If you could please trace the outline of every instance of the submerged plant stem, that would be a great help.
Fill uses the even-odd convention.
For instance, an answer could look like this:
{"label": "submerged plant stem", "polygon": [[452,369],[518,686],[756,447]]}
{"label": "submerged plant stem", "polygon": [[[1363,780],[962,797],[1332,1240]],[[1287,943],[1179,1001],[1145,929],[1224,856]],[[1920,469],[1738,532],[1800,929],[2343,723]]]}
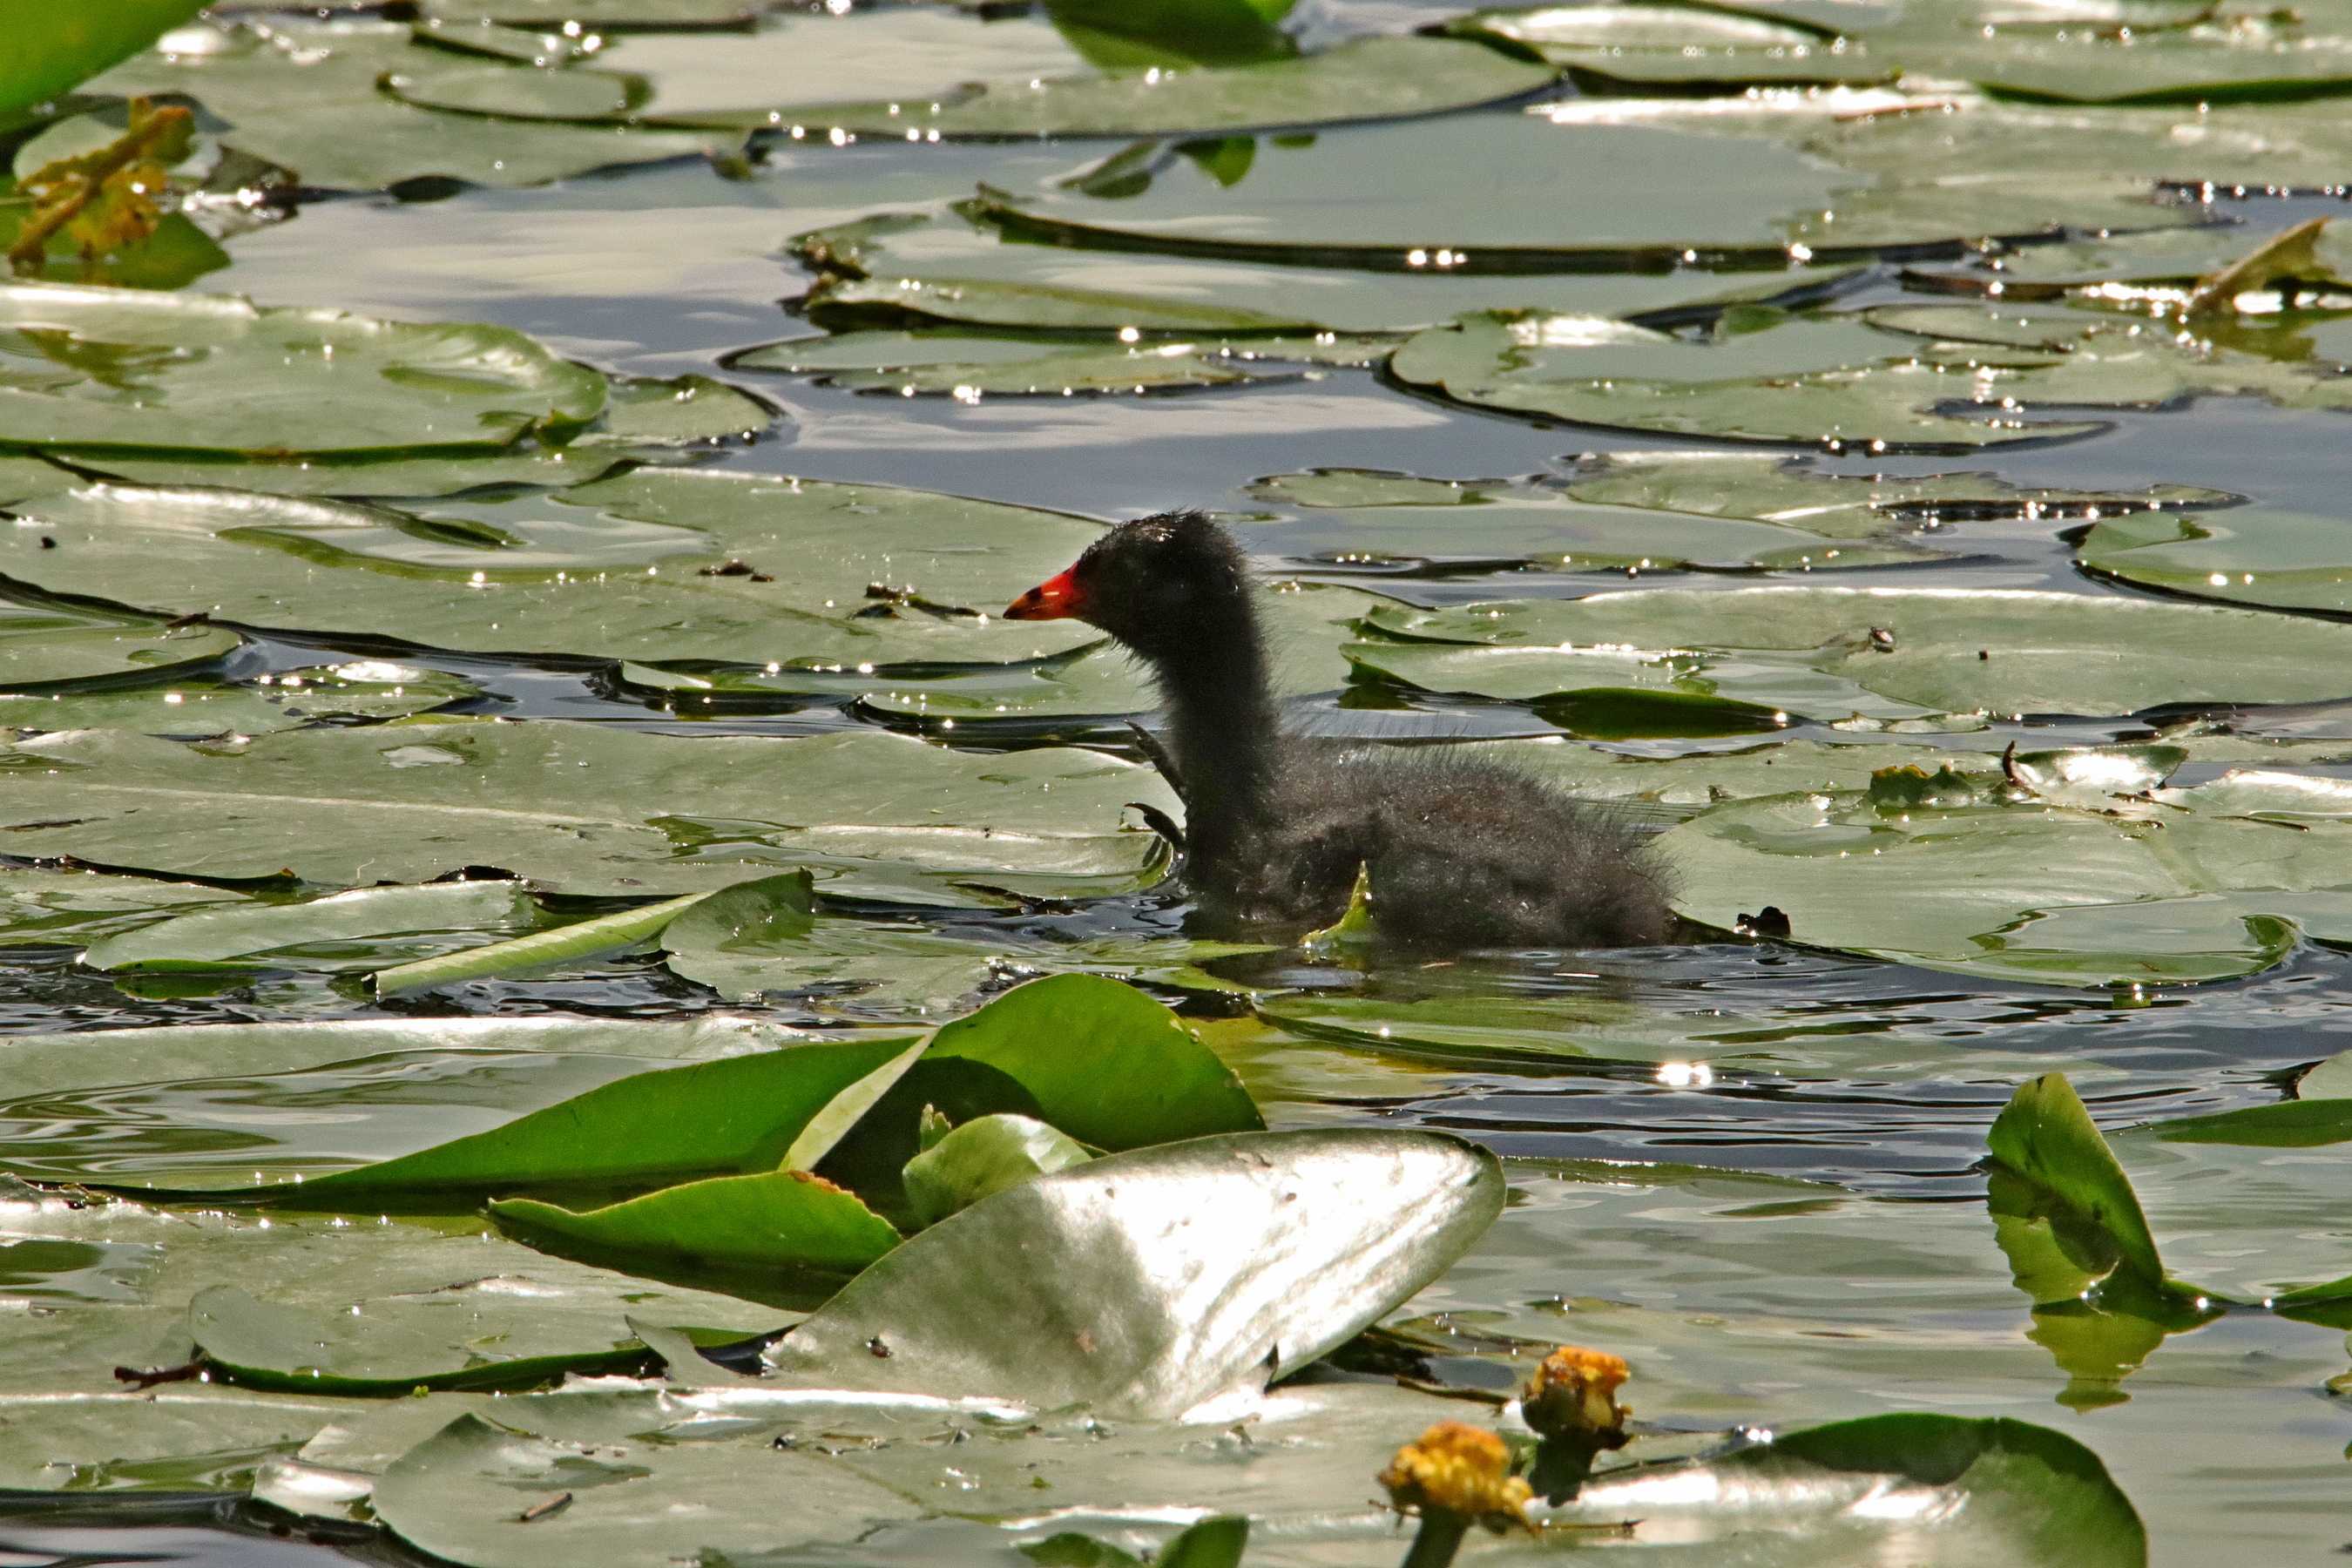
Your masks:
{"label": "submerged plant stem", "polygon": [[1430,1509],[1422,1514],[1420,1525],[1401,1568],[1445,1568],[1452,1563],[1466,1534],[1470,1521],[1451,1510]]}

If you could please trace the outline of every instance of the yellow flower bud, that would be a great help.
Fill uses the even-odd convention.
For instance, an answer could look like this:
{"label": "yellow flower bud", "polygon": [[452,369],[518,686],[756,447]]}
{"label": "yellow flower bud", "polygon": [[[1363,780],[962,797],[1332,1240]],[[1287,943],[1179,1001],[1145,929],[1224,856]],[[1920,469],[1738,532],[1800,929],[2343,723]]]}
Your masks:
{"label": "yellow flower bud", "polygon": [[1497,1530],[1512,1525],[1528,1526],[1523,1510],[1532,1493],[1526,1480],[1509,1475],[1510,1452],[1496,1434],[1458,1422],[1444,1422],[1429,1427],[1419,1439],[1402,1447],[1378,1478],[1400,1510],[1427,1513],[1443,1510]]}
{"label": "yellow flower bud", "polygon": [[1624,1359],[1604,1352],[1564,1346],[1544,1358],[1522,1392],[1522,1413],[1529,1427],[1547,1438],[1582,1437],[1613,1448],[1624,1440],[1623,1424],[1632,1410],[1616,1403],[1614,1394],[1631,1373]]}

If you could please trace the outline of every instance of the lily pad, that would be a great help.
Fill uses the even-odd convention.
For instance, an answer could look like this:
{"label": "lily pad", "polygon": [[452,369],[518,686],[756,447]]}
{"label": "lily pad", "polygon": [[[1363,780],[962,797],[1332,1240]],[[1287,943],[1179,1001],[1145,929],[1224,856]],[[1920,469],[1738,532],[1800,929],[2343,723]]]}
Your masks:
{"label": "lily pad", "polygon": [[[185,910],[241,905],[245,895],[229,889],[80,869],[47,869],[26,867],[0,867],[0,944],[79,947]],[[20,1047],[12,1043],[0,1056],[14,1067]]]}
{"label": "lily pad", "polygon": [[169,35],[163,47],[118,66],[82,86],[85,92],[126,96],[179,94],[194,99],[226,126],[216,134],[225,145],[296,173],[309,186],[372,191],[434,178],[497,186],[530,185],[607,167],[698,155],[707,142],[700,135],[625,127],[535,122],[441,112],[415,107],[377,88],[384,75],[447,64],[447,53],[415,39],[408,25],[367,19],[272,19],[268,26],[193,26]]}
{"label": "lily pad", "polygon": [[1014,1115],[998,1114],[975,1119],[951,1131],[907,1164],[904,1182],[911,1207],[925,1225],[933,1224],[982,1198],[1038,1175],[1080,1164],[1093,1157],[1087,1149],[1045,1122]]}
{"label": "lily pad", "polygon": [[93,942],[79,962],[100,971],[182,970],[269,966],[278,949],[331,949],[293,960],[294,967],[369,968],[382,962],[383,944],[395,941],[404,949],[423,940],[430,944],[529,922],[536,913],[519,882],[478,881],[358,889],[291,904],[257,904],[184,915]]}
{"label": "lily pad", "polygon": [[[1776,796],[1718,807],[1669,831],[1659,846],[1684,879],[1676,907],[1692,918],[1728,930],[1745,910],[1779,907],[1795,941],[1932,967],[2053,984],[2138,985],[2210,981],[2252,973],[2284,960],[2300,934],[2334,941],[2352,934],[2352,825],[2337,817],[2308,821],[2295,833],[2223,807],[2192,812],[2129,809],[2119,795],[2090,809],[2004,799],[1990,780],[1887,772],[1865,792]],[[1864,887],[1900,886],[1895,900],[1864,896]],[[2188,805],[2189,791],[2165,797]]]}
{"label": "lily pad", "polygon": [[0,567],[54,592],[152,604],[167,614],[200,609],[223,620],[280,630],[369,635],[466,651],[658,659],[715,658],[740,665],[834,670],[904,663],[989,665],[1066,650],[1087,639],[1085,631],[1003,622],[997,613],[1015,594],[1075,556],[1098,533],[1097,524],[1065,514],[883,486],[647,468],[546,498],[446,502],[425,511],[194,488],[152,489],[106,485],[20,503],[20,510],[61,535],[59,549],[40,551],[34,529],[0,535]]}
{"label": "lily pad", "polygon": [[1162,858],[1155,837],[1115,828],[1121,806],[1138,797],[1175,811],[1174,797],[1148,772],[1091,752],[1030,751],[1005,757],[962,757],[918,742],[863,732],[793,740],[750,737],[678,739],[582,723],[446,721],[406,726],[289,731],[225,755],[111,731],[75,731],[22,742],[4,754],[15,763],[1,815],[17,827],[11,851],[213,878],[269,877],[289,870],[310,883],[348,887],[382,879],[425,882],[465,867],[495,865],[570,894],[634,897],[702,891],[793,865],[811,865],[828,886],[954,903],[975,900],[960,883],[1055,889],[1132,887],[1156,874]]}
{"label": "lily pad", "polygon": [[976,89],[928,102],[879,101],[829,107],[815,122],[859,133],[908,137],[1133,136],[1167,133],[1222,132],[1432,115],[1492,103],[1534,92],[1555,79],[1556,72],[1473,42],[1422,37],[1366,37],[1341,43],[1322,52],[1252,65],[1152,71],[1101,77],[1066,77]]}
{"label": "lily pad", "polygon": [[[376,1515],[403,1540],[437,1559],[483,1568],[555,1568],[590,1559],[619,1568],[661,1568],[703,1552],[740,1558],[827,1542],[848,1547],[881,1522],[915,1517],[921,1510],[899,1493],[862,1479],[836,1461],[808,1453],[762,1455],[761,1479],[799,1501],[782,1521],[773,1510],[743,1508],[744,1453],[723,1445],[625,1441],[583,1445],[512,1431],[484,1415],[468,1414],[395,1460],[374,1487]],[[563,1503],[541,1513],[536,1508],[560,1497]]]}
{"label": "lily pad", "polygon": [[1830,30],[1772,16],[1768,10],[1634,2],[1480,12],[1448,25],[1450,34],[1498,39],[1570,69],[1581,85],[1638,85],[1647,89],[1728,90],[1749,87],[1873,85],[1894,79],[1896,65]]}
{"label": "lily pad", "polygon": [[[38,700],[28,694],[78,696],[89,689],[86,683],[162,675],[194,679],[241,646],[244,639],[224,626],[163,625],[153,619],[95,609],[11,603],[0,605],[0,681],[26,702]],[[28,550],[39,550],[43,531],[20,526],[5,531],[21,536]]]}
{"label": "lily pad", "polygon": [[[1325,469],[1259,479],[1248,489],[1254,498],[1277,506],[1346,512],[1345,544],[1307,556],[1319,562],[1403,563],[1425,570],[1466,564],[1570,571],[1708,569],[1721,571],[1807,570],[1883,565],[1938,558],[1942,553],[1897,536],[1902,524],[1882,515],[1877,537],[1834,537],[1794,525],[1579,500],[1566,488],[1507,480],[1439,480],[1371,471]],[[1249,530],[1253,542],[1282,548],[1285,529]]]}
{"label": "lily pad", "polygon": [[756,349],[730,362],[733,366],[812,375],[826,385],[904,395],[947,395],[970,405],[987,395],[1069,396],[1075,393],[1140,394],[1193,387],[1224,386],[1297,376],[1304,365],[1368,365],[1386,356],[1388,340],[1263,338],[1195,342],[1178,340],[1129,343],[1077,342],[929,330],[921,332],[852,332]]}
{"label": "lily pad", "polygon": [[478,325],[416,325],[379,321],[328,310],[260,309],[236,298],[145,294],[101,288],[0,284],[0,359],[16,366],[8,385],[0,386],[0,443],[21,447],[350,453],[503,447],[529,431],[583,426],[605,405],[605,380],[509,329]]}
{"label": "lily pad", "polygon": [[1899,521],[1931,533],[1947,524],[1973,521],[2092,521],[2132,510],[2216,507],[2239,499],[2223,491],[2160,483],[2136,489],[2076,489],[2019,486],[1989,470],[1919,475],[1823,473],[1807,460],[1740,452],[1614,451],[1584,457],[1574,464],[1566,493],[1585,502],[1769,521],[1837,538],[1869,538]]}
{"label": "lily pad", "polygon": [[82,687],[31,692],[0,692],[0,727],[26,733],[90,728],[117,729],[141,734],[184,739],[268,733],[317,721],[395,718],[427,712],[478,694],[478,689],[460,676],[382,660],[352,660],[341,665],[286,669],[234,685],[202,678],[163,685]]}
{"label": "lily pad", "polygon": [[[1765,586],[1730,589],[1648,589],[1592,595],[1578,601],[1507,601],[1433,610],[1376,610],[1366,621],[1374,634],[1423,647],[1357,644],[1348,653],[1359,665],[1432,689],[1472,691],[1519,700],[1625,687],[1837,719],[1851,711],[2127,714],[2161,703],[2295,702],[2346,696],[2347,679],[2331,668],[2352,628],[2218,608],[2033,591]],[[2212,645],[2234,650],[2225,664],[2203,656]]]}
{"label": "lily pad", "polygon": [[887,1256],[766,1352],[772,1370],[793,1385],[992,1395],[1044,1408],[1083,1401],[1103,1415],[1173,1415],[1310,1363],[1433,1281],[1494,1221],[1504,1194],[1493,1157],[1454,1140],[1423,1133],[1335,1131],[1231,1135],[1108,1158],[1025,1181],[971,1205]]}
{"label": "lily pad", "polygon": [[795,1268],[853,1275],[899,1244],[898,1232],[853,1194],[805,1171],[791,1170],[713,1178],[685,1184],[584,1213],[527,1198],[492,1202],[491,1213],[510,1229],[554,1249],[629,1260],[665,1259],[720,1268]]}
{"label": "lily pad", "polygon": [[[1418,334],[1395,352],[1389,367],[1398,379],[1475,406],[1643,433],[1757,441],[1819,443],[1833,450],[1960,449],[2088,433],[2095,425],[2025,421],[2016,416],[2034,387],[2032,367],[2047,361],[1956,344],[1900,345],[1851,317],[1796,318],[1727,338],[1692,341],[1590,318],[1489,311]],[[2128,379],[2105,401],[2125,403],[2142,383]]]}
{"label": "lily pad", "polygon": [[2227,603],[2304,611],[2352,612],[2352,532],[2341,518],[2248,506],[2219,513],[2187,514],[2130,513],[2097,522],[2076,546],[2076,559],[2093,573],[2162,591]]}
{"label": "lily pad", "polygon": [[1555,272],[1540,279],[1423,268],[1397,272],[1347,266],[1314,266],[1286,256],[1253,260],[1019,242],[1025,227],[1018,200],[1000,195],[962,205],[951,214],[890,214],[803,235],[793,242],[799,258],[824,275],[802,304],[810,319],[829,326],[959,323],[1025,330],[1226,334],[1408,331],[1440,322],[1466,309],[1548,301],[1561,309],[1622,315],[1705,313],[1719,301],[1752,298],[1796,302],[1831,289],[1847,275],[1836,268],[1790,267],[1783,255],[1754,271]]}

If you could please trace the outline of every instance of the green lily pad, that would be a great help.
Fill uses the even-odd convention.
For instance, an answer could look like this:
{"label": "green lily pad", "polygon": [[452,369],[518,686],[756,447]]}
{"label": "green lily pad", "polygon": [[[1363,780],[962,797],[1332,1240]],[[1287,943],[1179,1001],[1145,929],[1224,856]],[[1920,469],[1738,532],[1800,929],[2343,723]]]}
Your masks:
{"label": "green lily pad", "polygon": [[[61,232],[50,237],[42,267],[19,274],[55,283],[98,283],[112,287],[156,289],[180,289],[231,263],[218,241],[182,213],[166,213],[150,236],[96,258],[85,257],[68,234]],[[13,247],[32,211],[32,203],[0,197],[0,248]]]}
{"label": "green lily pad", "polygon": [[2091,572],[2147,587],[2225,603],[2296,610],[2352,611],[2352,545],[2347,545],[2342,519],[2248,506],[2219,513],[2186,514],[2129,513],[2097,522],[2076,546],[2076,559]]}
{"label": "green lily pad", "polygon": [[[1971,239],[2042,233],[2059,222],[2179,223],[2145,198],[2100,201],[2026,182],[1913,187],[1918,166],[1874,191],[1872,177],[1808,153],[1781,114],[1730,124],[1723,115],[1678,117],[1650,113],[1615,124],[1540,115],[1467,117],[1433,126],[1374,127],[1301,149],[1269,148],[1234,185],[1183,160],[1156,160],[1137,171],[1114,159],[1038,196],[985,191],[978,209],[1013,236],[1066,245],[1307,266],[1352,266],[1407,278],[1438,276],[1486,289],[1498,273],[1664,272],[1681,267],[1793,268],[1802,263],[1873,259],[1886,248],[1957,247]],[[1551,304],[1545,281],[1521,276],[1514,306]],[[1479,182],[1458,179],[1464,166],[1487,172]],[[1488,302],[1464,300],[1456,312]]]}
{"label": "green lily pad", "polygon": [[[1630,687],[1835,719],[1849,711],[2127,714],[2164,702],[2307,702],[2347,695],[2345,679],[2329,667],[2352,629],[2245,611],[2032,591],[1770,586],[1727,589],[1648,589],[1592,595],[1578,601],[1507,601],[1433,610],[1377,610],[1365,619],[1374,634],[1424,646],[1355,645],[1348,652],[1360,664],[1418,684],[1519,700]],[[2226,663],[2204,657],[2214,645],[2233,649]]]}
{"label": "green lily pad", "polygon": [[1074,342],[968,332],[927,331],[919,332],[852,332],[758,348],[730,362],[733,366],[812,375],[826,385],[904,395],[945,395],[970,405],[987,395],[1067,396],[1075,393],[1139,394],[1193,387],[1230,385],[1297,376],[1304,365],[1368,365],[1385,356],[1390,342],[1380,339],[1262,338],[1200,342],[1160,341],[1129,343]]}
{"label": "green lily pad", "polygon": [[279,671],[234,685],[203,678],[164,685],[81,687],[26,693],[0,692],[0,727],[27,733],[90,728],[117,729],[147,735],[184,739],[268,733],[321,721],[398,718],[426,712],[478,694],[473,682],[449,673],[374,659]]}
{"label": "green lily pad", "polygon": [[[80,683],[155,676],[194,678],[242,645],[243,639],[226,627],[205,626],[168,626],[152,619],[88,608],[0,603],[0,681],[28,703],[49,695],[79,697],[89,689]],[[20,526],[7,531],[21,535],[27,550],[39,550],[43,531]]]}
{"label": "green lily pad", "polygon": [[345,453],[503,447],[526,432],[584,425],[605,405],[605,380],[511,330],[480,325],[415,325],[378,321],[329,310],[259,309],[232,297],[154,295],[97,288],[0,284],[0,359],[16,366],[8,385],[0,386],[0,443],[21,447]]}
{"label": "green lily pad", "polygon": [[[1883,565],[1939,558],[1939,552],[1896,536],[1901,524],[1883,517],[1878,538],[1833,537],[1793,525],[1581,501],[1562,487],[1502,480],[1438,480],[1358,469],[1326,469],[1260,479],[1248,488],[1252,497],[1274,505],[1348,512],[1345,544],[1311,558],[1409,563],[1425,568],[1469,563],[1569,571],[1708,569],[1721,571],[1807,570]],[[1249,530],[1254,542],[1282,547],[1284,529]]]}
{"label": "green lily pad", "polygon": [[[1941,289],[1978,292],[2018,302],[2049,301],[2074,297],[2101,304],[2183,304],[2196,282],[2243,258],[2257,242],[2247,227],[2235,225],[2207,225],[2028,247],[1995,256],[1972,258],[1968,265],[1918,269],[1908,276]],[[2322,230],[2315,245],[2309,275],[2294,279],[2310,290],[2336,295],[2352,289],[2352,258],[2343,256],[2344,237],[2332,224]]]}
{"label": "green lily pad", "polygon": [[[448,938],[529,923],[536,913],[520,883],[484,881],[358,889],[291,904],[256,904],[181,915],[90,944],[79,961],[90,968],[109,972],[262,967],[282,961],[299,967],[345,968],[372,966],[381,961],[382,944],[395,941],[404,948],[422,940],[435,946]],[[324,948],[331,952],[278,961],[271,956],[279,950]]]}
{"label": "green lily pad", "polygon": [[241,905],[245,895],[227,889],[88,870],[0,867],[0,943],[28,946],[81,946],[185,910]]}
{"label": "green lily pad", "polygon": [[2122,1265],[2151,1286],[2162,1282],[2165,1271],[2136,1193],[2078,1097],[2063,1075],[2050,1074],[2021,1086],[1987,1135],[1990,1152],[2003,1166],[2056,1197],[2084,1223],[2097,1228],[2113,1244]]}
{"label": "green lily pad", "polygon": [[[2352,933],[2352,826],[2339,818],[2311,821],[2297,834],[2225,809],[2154,815],[2110,796],[2105,809],[2069,808],[2037,799],[2003,805],[1987,780],[1885,773],[1866,792],[1777,796],[1718,807],[1669,831],[1659,847],[1684,879],[1676,906],[1687,916],[1728,930],[1744,911],[1775,906],[1787,915],[1792,940],[1932,967],[2052,984],[2138,985],[2218,980],[2252,973],[2284,960],[2300,934],[2333,942]],[[1899,899],[1863,897],[1863,885],[1901,887]]]}
{"label": "green lily pad", "polygon": [[639,470],[549,498],[445,502],[427,511],[211,489],[102,486],[19,503],[20,510],[61,535],[58,550],[39,550],[34,529],[0,536],[0,567],[55,592],[153,604],[167,614],[199,608],[223,620],[278,629],[373,635],[465,651],[661,659],[716,658],[740,665],[840,669],[905,663],[990,665],[1066,650],[1088,638],[1085,630],[1004,622],[997,613],[1014,595],[1074,558],[1099,531],[1097,524],[1064,514],[888,487],[659,468]]}
{"label": "green lily pad", "polygon": [[23,742],[1,755],[19,760],[0,815],[17,828],[10,850],[23,856],[72,855],[100,864],[233,879],[291,872],[310,883],[348,887],[382,879],[425,882],[465,867],[496,865],[566,893],[629,897],[698,892],[793,865],[810,865],[828,887],[939,902],[986,900],[961,884],[1048,889],[1132,887],[1156,875],[1163,859],[1155,836],[1117,829],[1119,808],[1139,797],[1172,812],[1175,799],[1151,773],[1090,752],[1031,751],[1006,757],[960,756],[918,742],[863,732],[802,739],[663,737],[597,725],[450,720],[402,726],[291,731],[225,755],[111,731],[75,731]]}
{"label": "green lily pad", "polygon": [[227,124],[216,135],[224,145],[297,173],[307,186],[371,191],[435,178],[496,186],[530,185],[608,167],[698,155],[706,145],[701,135],[619,126],[577,125],[496,119],[419,109],[377,89],[381,77],[447,65],[446,52],[415,39],[407,25],[365,19],[310,20],[272,17],[268,26],[195,26],[172,35],[170,46],[124,62],[82,86],[85,92],[126,96],[183,94]]}
{"label": "green lily pad", "polygon": [[1528,277],[1422,268],[1395,273],[1349,266],[1313,266],[1286,256],[1251,259],[1019,243],[1030,226],[1019,201],[1000,194],[961,205],[950,214],[888,214],[802,235],[793,244],[801,259],[823,275],[802,305],[810,319],[827,326],[959,323],[1022,330],[1234,334],[1368,333],[1412,331],[1442,321],[1466,309],[1517,305],[1538,299],[1564,309],[1617,315],[1698,311],[1731,299],[1801,300],[1826,290],[1846,275],[1836,268],[1791,267],[1777,253],[1769,266],[1741,273],[1602,271]]}
{"label": "green lily pad", "polygon": [[851,1275],[900,1244],[898,1231],[851,1193],[802,1170],[711,1178],[685,1184],[584,1213],[527,1198],[494,1201],[489,1211],[511,1230],[553,1248],[618,1259],[664,1258],[721,1268],[795,1268]]}
{"label": "green lily pad", "polygon": [[1948,524],[1974,521],[2077,521],[2136,510],[2223,506],[2237,500],[2227,492],[2160,483],[2137,489],[2087,490],[2018,486],[1990,471],[1862,476],[1818,471],[1808,460],[1740,452],[1615,451],[1586,457],[1577,463],[1565,489],[1576,500],[1604,505],[1645,508],[1780,523],[1835,538],[1869,538],[1899,521],[1931,533]]}
{"label": "green lily pad", "polygon": [[1832,450],[1962,449],[2087,433],[2094,425],[2024,421],[2015,416],[2032,384],[2032,370],[1966,344],[1900,345],[1852,317],[1795,318],[1727,338],[1688,341],[1593,318],[1489,312],[1417,334],[1391,355],[1390,370],[1401,380],[1475,406],[1644,433],[1757,441],[1820,443]]}
{"label": "green lily pad", "polygon": [[972,1120],[954,1129],[908,1163],[903,1180],[911,1208],[925,1225],[933,1224],[994,1193],[1045,1173],[1083,1163],[1094,1156],[1084,1147],[1045,1122],[1016,1115],[996,1114]]}
{"label": "green lily pad", "polygon": [[1340,43],[1322,52],[1253,65],[1055,79],[975,89],[927,102],[879,101],[828,107],[814,121],[829,129],[912,139],[943,137],[1114,136],[1234,132],[1430,115],[1492,103],[1535,91],[1553,80],[1557,72],[1475,43],[1423,37],[1366,37]]}
{"label": "green lily pad", "polygon": [[2289,13],[2204,20],[2185,26],[2117,28],[2058,25],[2013,25],[1905,55],[1906,68],[1924,75],[1966,79],[1999,96],[2048,102],[2109,105],[2174,103],[2187,105],[2327,97],[2352,90],[2352,38],[2338,28],[2307,28],[2302,17]]}
{"label": "green lily pad", "polygon": [[1656,89],[1730,90],[1747,87],[1866,86],[1890,81],[1897,73],[1895,64],[1824,29],[1753,11],[1636,1],[1632,3],[1478,12],[1448,25],[1450,34],[1501,40],[1570,70],[1580,83],[1627,84]]}
{"label": "green lily pad", "polygon": [[995,1396],[1043,1408],[1084,1401],[1100,1414],[1171,1416],[1310,1363],[1433,1281],[1491,1224],[1503,1200],[1499,1167],[1475,1147],[1424,1132],[1335,1131],[1227,1135],[1107,1158],[1025,1181],[983,1199],[890,1253],[765,1352],[772,1370],[793,1385]]}
{"label": "green lily pad", "polygon": [[95,16],[71,17],[26,7],[13,10],[7,18],[16,44],[5,72],[0,72],[0,113],[12,114],[65,91],[113,62],[135,54],[201,8],[188,0],[134,0]]}
{"label": "green lily pad", "polygon": [[[744,1452],[724,1445],[620,1441],[583,1445],[512,1431],[486,1415],[467,1414],[385,1469],[373,1492],[374,1512],[398,1537],[436,1559],[482,1568],[559,1568],[588,1559],[623,1568],[662,1568],[704,1552],[736,1559],[830,1542],[846,1549],[882,1522],[916,1517],[921,1510],[901,1494],[859,1478],[838,1462],[810,1453],[764,1455],[760,1475],[800,1501],[781,1521],[774,1510],[743,1507]],[[533,1509],[561,1497],[562,1505],[541,1511]]]}

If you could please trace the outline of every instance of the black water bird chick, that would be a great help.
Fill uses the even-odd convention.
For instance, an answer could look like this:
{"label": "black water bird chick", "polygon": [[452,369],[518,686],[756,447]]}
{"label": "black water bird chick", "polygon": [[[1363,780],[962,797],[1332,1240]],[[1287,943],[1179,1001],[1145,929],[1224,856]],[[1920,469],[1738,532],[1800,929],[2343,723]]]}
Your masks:
{"label": "black water bird chick", "polygon": [[1279,720],[1252,578],[1240,546],[1202,514],[1186,510],[1120,524],[1092,544],[1068,570],[1024,594],[1005,612],[1013,619],[1078,618],[1102,629],[1138,656],[1155,676],[1169,716],[1172,784],[1186,804],[1185,879],[1211,921],[1228,927],[1281,927],[1295,934],[1338,920],[1360,867],[1368,867],[1381,940],[1419,950],[1633,945],[1664,941],[1673,927],[1667,872],[1638,832],[1607,808],[1577,800],[1513,766],[1445,748],[1342,747],[1284,733]]}

